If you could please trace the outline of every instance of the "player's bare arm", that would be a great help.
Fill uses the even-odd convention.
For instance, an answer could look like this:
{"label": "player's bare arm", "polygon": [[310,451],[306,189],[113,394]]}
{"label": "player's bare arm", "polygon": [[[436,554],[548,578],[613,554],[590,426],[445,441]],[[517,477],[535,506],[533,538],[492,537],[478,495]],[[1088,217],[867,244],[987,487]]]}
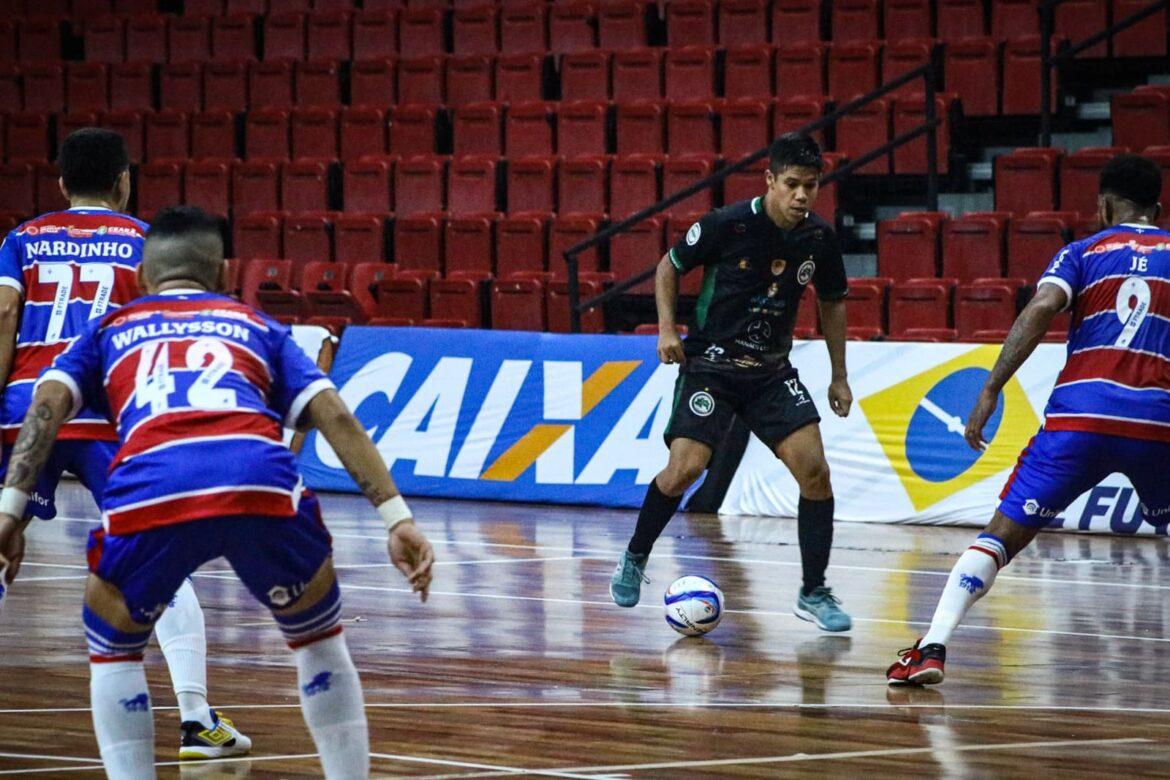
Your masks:
{"label": "player's bare arm", "polygon": [[17,574],[23,553],[23,516],[29,493],[33,490],[36,479],[48,458],[60,427],[65,423],[73,409],[74,401],[71,390],[63,383],[49,380],[37,388],[15,444],[7,475],[3,496],[0,496],[0,569],[7,569],[6,579],[11,582]]}
{"label": "player's bare arm", "polygon": [[831,408],[840,417],[845,417],[849,414],[853,399],[852,393],[847,380],[846,359],[846,312],[844,300],[822,301],[818,300],[820,318],[831,365],[831,380],[828,390],[828,397]]}
{"label": "player's bare arm", "polygon": [[0,286],[0,387],[5,386],[10,375],[15,353],[17,334],[19,329],[23,302],[23,296],[21,292],[11,286]]}
{"label": "player's bare arm", "polygon": [[[401,496],[381,457],[362,425],[351,413],[335,390],[330,389],[317,394],[307,406],[304,420],[317,429],[334,450],[352,478],[374,506],[381,507]],[[392,562],[407,579],[415,592],[420,593],[422,600],[426,600],[432,576],[434,552],[430,543],[415,525],[411,517],[407,516],[391,527],[388,543],[388,549]],[[400,506],[405,510],[405,502],[399,501]]]}
{"label": "player's bare arm", "polygon": [[1041,284],[1032,300],[1027,304],[1013,325],[996,362],[969,417],[964,438],[973,449],[981,450],[985,447],[982,436],[984,426],[997,407],[999,395],[1005,385],[1033,352],[1048,330],[1054,317],[1066,308],[1069,302],[1066,292],[1055,284]]}
{"label": "player's bare arm", "polygon": [[679,273],[666,253],[661,259],[657,267],[655,279],[655,295],[659,320],[658,356],[664,364],[682,364],[685,358],[682,341],[677,332],[676,321],[676,309],[679,287]]}

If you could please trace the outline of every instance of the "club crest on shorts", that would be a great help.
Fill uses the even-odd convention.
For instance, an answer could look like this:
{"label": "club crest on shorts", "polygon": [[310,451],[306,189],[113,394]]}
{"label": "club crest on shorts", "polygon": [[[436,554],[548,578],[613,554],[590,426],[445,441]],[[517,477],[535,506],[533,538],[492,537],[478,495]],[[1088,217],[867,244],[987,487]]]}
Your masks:
{"label": "club crest on shorts", "polygon": [[693,246],[698,243],[701,235],[701,227],[698,221],[691,226],[686,235],[686,244],[689,246]]}
{"label": "club crest on shorts", "polygon": [[815,262],[811,260],[807,260],[799,267],[797,275],[797,280],[800,285],[806,285],[812,278],[815,271]]}
{"label": "club crest on shorts", "polygon": [[774,276],[778,276],[782,275],[787,265],[786,260],[782,259],[773,259],[771,265],[771,271]]}
{"label": "club crest on shorts", "polygon": [[713,397],[707,391],[700,391],[693,394],[689,401],[689,409],[696,415],[702,417],[709,416],[713,412],[715,404]]}

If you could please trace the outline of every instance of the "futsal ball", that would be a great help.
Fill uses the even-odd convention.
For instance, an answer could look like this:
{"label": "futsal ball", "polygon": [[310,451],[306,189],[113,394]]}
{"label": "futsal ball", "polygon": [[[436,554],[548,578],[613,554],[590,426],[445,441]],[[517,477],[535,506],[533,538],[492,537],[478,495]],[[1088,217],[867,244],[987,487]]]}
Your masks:
{"label": "futsal ball", "polygon": [[717,626],[722,616],[723,608],[723,594],[715,583],[705,577],[694,575],[688,575],[675,580],[667,589],[664,596],[666,621],[678,633],[688,636],[695,636],[707,634]]}

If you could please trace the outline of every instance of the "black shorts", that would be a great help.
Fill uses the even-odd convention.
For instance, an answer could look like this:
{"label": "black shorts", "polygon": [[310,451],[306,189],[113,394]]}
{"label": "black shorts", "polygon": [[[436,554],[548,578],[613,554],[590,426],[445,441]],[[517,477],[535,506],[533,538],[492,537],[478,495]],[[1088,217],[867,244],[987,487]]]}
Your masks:
{"label": "black shorts", "polygon": [[800,380],[796,369],[789,367],[778,372],[765,374],[700,371],[680,373],[676,385],[673,412],[664,437],[668,447],[675,438],[693,439],[715,448],[726,436],[734,415],[738,415],[754,434],[771,450],[799,428],[821,421],[812,398]]}

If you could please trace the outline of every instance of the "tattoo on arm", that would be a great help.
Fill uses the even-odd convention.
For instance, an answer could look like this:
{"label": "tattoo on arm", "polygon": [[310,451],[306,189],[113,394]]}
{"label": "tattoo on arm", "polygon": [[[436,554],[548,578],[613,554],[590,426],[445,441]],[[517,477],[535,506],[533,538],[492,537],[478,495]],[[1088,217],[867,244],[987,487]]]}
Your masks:
{"label": "tattoo on arm", "polygon": [[34,402],[27,413],[15,444],[6,482],[6,487],[13,487],[26,492],[30,492],[50,453],[63,417],[54,418],[54,411],[51,404],[46,400],[34,398]]}
{"label": "tattoo on arm", "polygon": [[1032,353],[1043,337],[1051,319],[1051,314],[1045,315],[1033,308],[1026,309],[1014,323],[1005,341],[998,358],[986,382],[988,388],[997,392],[1001,390]]}
{"label": "tattoo on arm", "polygon": [[374,506],[378,506],[389,500],[393,497],[390,492],[377,485],[371,480],[363,476],[351,472],[351,475],[355,480],[362,492]]}

